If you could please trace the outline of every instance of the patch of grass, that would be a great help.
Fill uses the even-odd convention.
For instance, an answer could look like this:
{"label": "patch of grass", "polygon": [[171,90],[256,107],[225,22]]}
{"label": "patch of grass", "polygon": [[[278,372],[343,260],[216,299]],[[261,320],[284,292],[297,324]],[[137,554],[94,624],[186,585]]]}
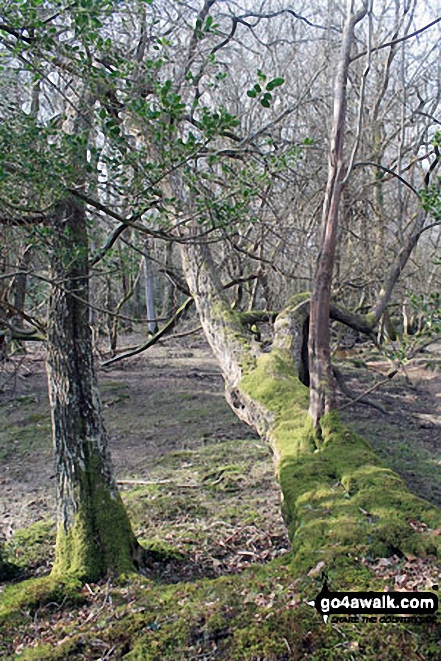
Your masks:
{"label": "patch of grass", "polygon": [[130,494],[125,494],[124,500],[131,519],[134,523],[135,527],[143,522],[145,517],[152,520],[173,521],[183,516],[187,517],[192,516],[196,517],[207,515],[207,510],[199,498],[195,498],[192,493],[177,493],[176,489],[168,488],[154,491],[148,486],[144,488],[138,488]]}
{"label": "patch of grass", "polygon": [[23,395],[15,398],[14,402],[18,405],[25,406],[32,406],[36,404],[37,402],[36,397],[33,395]]}
{"label": "patch of grass", "polygon": [[104,393],[112,393],[110,394],[120,393],[120,391],[125,391],[129,389],[129,387],[127,384],[117,381],[105,381],[100,383],[100,391]]}
{"label": "patch of grass", "polygon": [[198,461],[199,457],[199,451],[193,450],[180,450],[178,451],[173,451],[166,454],[161,457],[159,457],[155,463],[156,466],[164,466],[170,469],[175,468],[180,468],[183,464],[187,464],[194,461],[194,460]]}
{"label": "patch of grass", "polygon": [[[261,522],[264,527],[271,527],[266,514],[268,494],[275,492],[275,478],[268,450],[264,444],[250,439],[239,441],[209,442],[195,451],[174,451],[163,456],[149,474],[149,480],[158,484],[140,485],[122,493],[135,529],[145,540],[160,535],[169,541],[173,538],[177,544],[181,538],[191,542],[204,540],[208,549],[216,546],[222,536],[229,536],[229,525],[241,527]],[[213,520],[223,522],[217,526],[211,526]],[[276,528],[281,529],[281,522],[278,520]],[[234,457],[236,463],[226,463]],[[184,542],[182,548],[187,548]]]}

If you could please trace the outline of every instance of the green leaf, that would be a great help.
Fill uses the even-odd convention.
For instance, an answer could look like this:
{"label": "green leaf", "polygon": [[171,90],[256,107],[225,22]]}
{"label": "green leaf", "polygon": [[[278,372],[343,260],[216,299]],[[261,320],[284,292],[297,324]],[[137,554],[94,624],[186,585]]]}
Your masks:
{"label": "green leaf", "polygon": [[284,83],[284,79],[282,78],[276,78],[272,80],[267,84],[266,89],[269,91],[271,91],[277,87],[283,85]]}
{"label": "green leaf", "polygon": [[259,84],[255,84],[253,89],[258,93],[261,93],[262,90]]}
{"label": "green leaf", "polygon": [[248,90],[247,92],[247,96],[251,98],[256,98],[257,96],[257,92],[253,90]]}
{"label": "green leaf", "polygon": [[266,108],[269,108],[270,106],[270,101],[268,99],[262,98],[260,101],[261,105]]}

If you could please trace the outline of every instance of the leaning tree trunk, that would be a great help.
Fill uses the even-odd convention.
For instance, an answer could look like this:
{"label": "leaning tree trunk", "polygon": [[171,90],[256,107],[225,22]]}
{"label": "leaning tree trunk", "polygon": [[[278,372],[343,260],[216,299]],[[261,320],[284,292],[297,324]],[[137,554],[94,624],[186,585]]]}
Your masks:
{"label": "leaning tree trunk", "polygon": [[99,578],[109,572],[133,570],[135,556],[138,546],[113,476],[93,361],[91,330],[89,324],[88,291],[88,250],[86,220],[83,206],[72,197],[58,204],[52,229],[52,276],[54,284],[50,303],[47,339],[47,370],[52,420],[58,496],[58,522],[55,558],[53,573],[57,575],[73,575],[90,580]]}
{"label": "leaning tree trunk", "polygon": [[334,97],[334,111],[330,141],[328,173],[328,179],[323,210],[322,233],[321,243],[312,290],[309,331],[310,415],[317,434],[321,434],[321,417],[335,408],[335,385],[331,360],[329,323],[332,280],[335,259],[338,225],[338,216],[342,189],[345,172],[343,153],[346,106],[346,92],[351,48],[354,38],[354,26],[366,15],[366,7],[356,14],[353,13],[352,3],[348,3],[348,12],[342,39],[342,51],[335,82]]}
{"label": "leaning tree trunk", "polygon": [[[429,531],[441,527],[441,511],[409,493],[401,479],[392,471],[384,467],[366,442],[339,422],[336,411],[321,418],[322,436],[318,439],[308,413],[309,391],[298,378],[303,368],[304,343],[309,311],[309,295],[295,295],[275,321],[275,335],[271,351],[263,354],[256,349],[241,321],[241,313],[233,311],[224,295],[207,245],[185,243],[181,248],[183,267],[207,339],[224,374],[227,398],[235,413],[243,420],[255,428],[271,447],[282,492],[283,510],[289,529],[296,569],[304,572],[323,560],[327,568],[333,562],[356,563],[364,556],[380,556],[400,552],[416,555],[420,553],[441,553],[441,539]],[[410,524],[415,519],[421,522],[423,533],[416,532]]]}

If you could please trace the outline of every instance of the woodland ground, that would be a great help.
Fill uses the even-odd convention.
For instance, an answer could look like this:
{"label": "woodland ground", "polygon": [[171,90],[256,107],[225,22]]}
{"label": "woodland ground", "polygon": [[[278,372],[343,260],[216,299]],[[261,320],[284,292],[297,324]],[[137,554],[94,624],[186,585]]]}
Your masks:
{"label": "woodland ground", "polygon": [[[286,561],[289,543],[280,511],[280,497],[269,452],[259,438],[234,416],[223,398],[223,378],[204,341],[198,335],[153,346],[148,352],[98,371],[115,472],[139,540],[151,550],[151,561],[140,578],[105,582],[53,595],[17,609],[11,621],[0,618],[0,657],[34,659],[207,659],[280,660],[286,659],[395,658],[382,646],[374,652],[369,625],[340,632],[334,624],[331,636],[323,640],[324,627],[313,608],[296,618],[304,586],[315,598],[321,583],[318,574],[292,580]],[[19,585],[24,580],[46,575],[53,556],[55,500],[49,413],[42,348],[32,347],[29,353],[0,368],[0,524],[10,561],[16,566],[16,574],[8,583]],[[423,354],[401,374],[369,396],[388,413],[357,403],[345,408],[341,415],[369,440],[387,465],[401,474],[413,491],[441,507],[441,372],[438,352]],[[416,589],[441,583],[441,572],[435,563],[396,557],[370,560],[365,566],[390,589]],[[353,393],[363,392],[384,377],[390,367],[386,361],[353,351],[340,366]],[[392,631],[401,641],[396,658],[435,659],[441,657],[441,632],[432,625],[430,651],[422,652],[418,629],[407,636]],[[141,338],[132,335],[123,341],[131,345]]]}

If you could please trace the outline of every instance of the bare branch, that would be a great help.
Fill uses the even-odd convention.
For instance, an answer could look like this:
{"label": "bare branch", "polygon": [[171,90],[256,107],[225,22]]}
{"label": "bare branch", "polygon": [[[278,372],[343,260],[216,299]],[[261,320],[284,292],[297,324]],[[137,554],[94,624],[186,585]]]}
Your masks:
{"label": "bare branch", "polygon": [[150,340],[134,350],[125,353],[115,357],[102,363],[103,367],[111,365],[121,360],[138,354],[146,350],[155,344],[175,326],[181,317],[193,303],[194,299],[190,296],[180,307],[170,320],[166,323],[164,327],[153,336]]}
{"label": "bare branch", "polygon": [[[401,43],[410,39],[422,33],[428,29],[432,27],[441,21],[441,17],[439,17],[433,21],[422,28],[416,31],[401,38],[395,39],[372,49],[372,53],[373,52]],[[365,56],[368,51],[364,51],[352,57],[351,61],[355,61],[360,58]]]}
{"label": "bare branch", "polygon": [[363,72],[360,89],[357,125],[357,131],[349,162],[345,176],[342,182],[342,186],[345,185],[349,178],[353,169],[355,157],[357,153],[361,138],[363,118],[363,112],[367,77],[371,68],[372,40],[373,25],[372,18],[372,12],[373,0],[369,0],[368,15],[368,56],[365,68]]}
{"label": "bare branch", "polygon": [[412,184],[402,177],[397,173],[387,167],[377,163],[370,161],[364,162],[358,162],[353,165],[353,169],[357,167],[368,166],[375,167],[385,172],[398,179],[402,183],[406,186],[420,199],[420,194],[418,190],[412,186]]}

